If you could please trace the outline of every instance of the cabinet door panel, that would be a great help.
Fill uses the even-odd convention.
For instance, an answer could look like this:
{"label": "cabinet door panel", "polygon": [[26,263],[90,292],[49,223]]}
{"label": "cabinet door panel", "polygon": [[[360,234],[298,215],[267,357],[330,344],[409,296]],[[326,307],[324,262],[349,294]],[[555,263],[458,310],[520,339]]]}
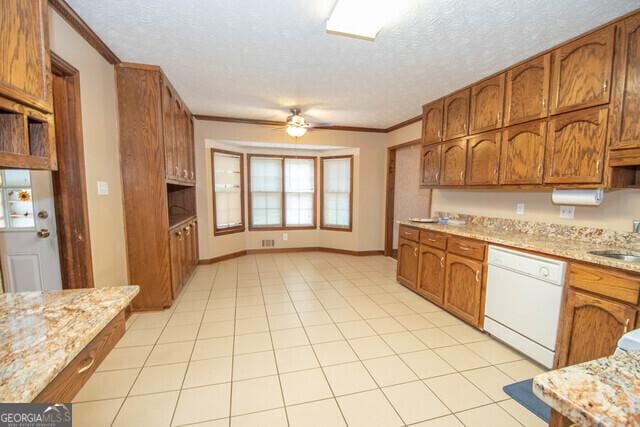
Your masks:
{"label": "cabinet door panel", "polygon": [[441,174],[440,179],[440,185],[464,185],[465,181],[466,162],[467,142],[465,138],[461,140],[453,141],[442,144]]}
{"label": "cabinet door panel", "polygon": [[444,302],[445,308],[462,319],[475,326],[479,325],[480,317],[482,286],[483,266],[482,262],[476,261],[448,253],[446,263],[445,301]]}
{"label": "cabinet door panel", "polygon": [[505,112],[504,122],[505,126],[546,117],[548,112],[548,97],[550,80],[551,58],[550,53],[531,60],[507,71],[506,79]]}
{"label": "cabinet door panel", "polygon": [[553,64],[551,102],[551,115],[592,106],[608,103],[610,98],[612,65],[614,45],[614,27],[608,27],[604,29],[556,49],[553,53]]}
{"label": "cabinet door panel", "polygon": [[467,151],[467,164],[466,183],[469,185],[494,185],[499,183],[499,165],[501,138],[501,132],[490,132],[473,137],[469,139]]}
{"label": "cabinet door panel", "polygon": [[444,304],[444,289],[445,267],[445,251],[422,245],[421,244],[419,256],[419,269],[418,286],[417,291],[426,298],[439,305]]}
{"label": "cabinet door panel", "polygon": [[632,328],[636,320],[637,310],[633,307],[618,303],[605,298],[586,294],[569,289],[563,311],[561,324],[560,339],[558,346],[558,361],[559,367],[576,364],[613,354],[619,339],[627,329]]}
{"label": "cabinet door panel", "polygon": [[640,147],[640,15],[634,15],[619,24],[617,30],[617,44],[614,74],[615,87],[613,89],[611,135],[611,148],[635,148]]}
{"label": "cabinet door panel", "polygon": [[402,238],[400,238],[398,244],[397,277],[397,281],[407,287],[415,290],[416,288],[418,272],[418,243],[413,242]]}
{"label": "cabinet door panel", "polygon": [[2,46],[0,50],[0,94],[13,99],[19,102],[39,109],[46,112],[53,112],[52,97],[52,89],[48,40],[48,2],[44,0],[3,0],[0,9],[0,27],[2,31]]}
{"label": "cabinet door panel", "polygon": [[605,148],[608,107],[571,113],[557,117],[549,121],[548,128],[548,137],[546,154],[545,183],[601,183],[603,174],[603,163]]}
{"label": "cabinet door panel", "polygon": [[424,106],[423,109],[423,143],[426,144],[436,143],[442,141],[443,111],[444,100],[441,99]]}
{"label": "cabinet door panel", "polygon": [[174,230],[170,232],[170,250],[171,272],[171,281],[173,297],[175,299],[179,293],[182,286],[183,268],[182,270],[183,246],[183,233],[179,230]]}
{"label": "cabinet door panel", "polygon": [[507,128],[503,131],[501,163],[501,184],[525,185],[528,184],[542,184],[545,154],[547,122],[543,121],[538,121]]}
{"label": "cabinet door panel", "polygon": [[175,122],[173,106],[175,102],[173,93],[168,85],[163,84],[162,104],[163,114],[163,140],[165,156],[166,177],[169,179],[177,179],[177,171],[175,155]]}
{"label": "cabinet door panel", "polygon": [[444,103],[444,140],[448,140],[468,135],[468,123],[469,107],[470,89],[464,89],[445,98]]}
{"label": "cabinet door panel", "polygon": [[441,153],[442,146],[440,144],[436,145],[427,145],[422,147],[421,156],[421,185],[437,185],[439,180],[440,171]]}
{"label": "cabinet door panel", "polygon": [[503,118],[504,92],[505,74],[500,75],[484,81],[472,87],[471,91],[470,134],[496,129],[502,126]]}

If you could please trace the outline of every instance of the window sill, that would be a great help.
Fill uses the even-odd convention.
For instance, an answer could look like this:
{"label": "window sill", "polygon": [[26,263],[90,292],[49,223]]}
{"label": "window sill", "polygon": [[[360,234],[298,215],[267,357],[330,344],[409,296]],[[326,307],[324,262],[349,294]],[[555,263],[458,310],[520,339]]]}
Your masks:
{"label": "window sill", "polygon": [[318,228],[316,225],[311,225],[309,226],[267,226],[263,227],[259,226],[250,226],[248,231],[289,231],[310,230],[314,230]]}
{"label": "window sill", "polygon": [[321,231],[322,230],[331,231],[351,232],[352,232],[352,228],[351,226],[347,227],[342,227],[324,226],[320,226]]}
{"label": "window sill", "polygon": [[240,227],[227,228],[223,229],[214,229],[214,236],[220,236],[238,233],[244,232],[245,231],[245,227],[244,226],[240,226]]}

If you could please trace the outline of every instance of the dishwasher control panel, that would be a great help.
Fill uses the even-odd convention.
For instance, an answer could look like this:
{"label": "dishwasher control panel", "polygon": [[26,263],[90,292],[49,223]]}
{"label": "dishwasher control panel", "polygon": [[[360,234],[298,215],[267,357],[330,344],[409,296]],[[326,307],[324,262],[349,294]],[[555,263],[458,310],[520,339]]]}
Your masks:
{"label": "dishwasher control panel", "polygon": [[506,248],[489,246],[488,264],[491,265],[508,269],[561,286],[564,278],[566,263],[562,261],[546,258],[522,252],[514,251]]}

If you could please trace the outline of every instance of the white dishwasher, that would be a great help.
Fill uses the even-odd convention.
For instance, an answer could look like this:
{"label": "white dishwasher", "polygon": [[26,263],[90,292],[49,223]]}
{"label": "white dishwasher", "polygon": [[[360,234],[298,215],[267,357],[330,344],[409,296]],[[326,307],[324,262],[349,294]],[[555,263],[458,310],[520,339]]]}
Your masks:
{"label": "white dishwasher", "polygon": [[551,368],[553,364],[566,264],[565,262],[541,257],[500,247],[489,246],[484,330],[545,366]]}

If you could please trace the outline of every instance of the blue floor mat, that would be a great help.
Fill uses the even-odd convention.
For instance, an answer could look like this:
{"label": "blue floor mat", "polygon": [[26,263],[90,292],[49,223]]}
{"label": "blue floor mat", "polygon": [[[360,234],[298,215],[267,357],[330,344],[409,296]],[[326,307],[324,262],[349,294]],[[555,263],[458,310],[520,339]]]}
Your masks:
{"label": "blue floor mat", "polygon": [[536,396],[534,394],[532,388],[533,379],[529,379],[502,387],[503,391],[516,401],[526,408],[545,422],[549,423],[551,408]]}

